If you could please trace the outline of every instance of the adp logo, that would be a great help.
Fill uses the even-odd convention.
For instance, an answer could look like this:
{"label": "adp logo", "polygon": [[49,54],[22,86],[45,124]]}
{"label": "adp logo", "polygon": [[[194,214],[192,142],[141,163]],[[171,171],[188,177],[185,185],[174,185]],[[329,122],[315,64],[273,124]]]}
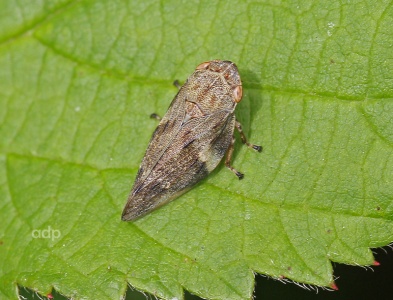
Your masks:
{"label": "adp logo", "polygon": [[52,241],[53,241],[61,236],[60,230],[50,228],[52,227],[50,226],[47,227],[49,228],[41,230],[35,229],[32,232],[32,236],[33,238],[37,238],[52,239]]}

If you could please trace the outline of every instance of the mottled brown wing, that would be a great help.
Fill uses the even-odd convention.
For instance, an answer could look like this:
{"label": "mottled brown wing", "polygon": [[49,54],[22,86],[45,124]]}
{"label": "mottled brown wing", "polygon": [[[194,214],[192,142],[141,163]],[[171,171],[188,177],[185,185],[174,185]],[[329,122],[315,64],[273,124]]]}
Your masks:
{"label": "mottled brown wing", "polygon": [[184,96],[185,90],[182,88],[175,97],[169,107],[166,113],[155,130],[153,134],[139,169],[134,187],[138,185],[145,180],[148,175],[159,160],[172,141],[178,134],[181,129],[185,114],[185,101],[180,101]]}
{"label": "mottled brown wing", "polygon": [[[131,192],[122,216],[122,220],[132,220],[142,216],[175,198],[185,192],[211,172],[221,160],[230,145],[234,131],[235,119],[234,113],[223,110],[210,115],[192,119],[182,125],[183,119],[174,113],[185,111],[171,106],[178,104],[174,101],[153,135],[133,188]],[[166,118],[171,111],[176,115]],[[157,147],[157,143],[165,144]],[[171,130],[167,131],[168,126],[171,126]]]}

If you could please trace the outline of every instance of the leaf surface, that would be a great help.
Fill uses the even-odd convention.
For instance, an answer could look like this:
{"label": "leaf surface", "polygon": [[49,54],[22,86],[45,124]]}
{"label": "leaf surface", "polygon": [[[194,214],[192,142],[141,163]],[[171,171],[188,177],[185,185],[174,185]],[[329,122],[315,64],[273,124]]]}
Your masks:
{"label": "leaf surface", "polygon": [[[40,6],[7,0],[0,3],[0,73],[0,296],[16,299],[16,284],[32,288],[46,295],[53,287],[66,296],[78,299],[119,299],[125,292],[127,284],[165,299],[183,299],[183,289],[208,299],[249,299],[253,294],[254,272],[320,286],[333,286],[332,261],[356,265],[372,265],[374,261],[370,248],[384,246],[393,241],[393,105],[392,72],[393,7],[390,2],[353,1],[349,4],[331,3],[292,3],[229,1],[219,3],[190,1],[180,4],[175,1],[42,1]],[[237,110],[237,116],[251,142],[265,146],[261,155],[237,143],[233,165],[247,175],[241,182],[222,166],[187,194],[133,223],[120,222],[120,215],[148,142],[157,124],[147,116],[154,112],[163,115],[177,91],[171,84],[176,79],[184,81],[199,63],[216,58],[234,61],[239,66],[244,88],[244,97]]]}

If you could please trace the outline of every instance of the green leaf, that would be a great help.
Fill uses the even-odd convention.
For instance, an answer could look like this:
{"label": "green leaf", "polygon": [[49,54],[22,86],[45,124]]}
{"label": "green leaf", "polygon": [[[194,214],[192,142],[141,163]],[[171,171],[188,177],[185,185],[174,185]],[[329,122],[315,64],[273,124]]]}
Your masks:
{"label": "green leaf", "polygon": [[[208,299],[248,299],[252,296],[255,272],[308,284],[330,287],[334,285],[331,261],[355,265],[371,265],[375,262],[370,248],[384,246],[393,241],[393,78],[391,42],[393,38],[393,8],[388,1],[315,2],[286,4],[274,1],[179,2],[175,1],[41,1],[39,6],[28,0],[15,1],[5,0],[0,3],[0,205],[0,298],[16,298],[16,284],[47,294],[53,287],[64,295],[78,299],[118,299],[126,292],[127,284],[165,299],[183,299],[183,289]],[[239,67],[244,87],[244,97],[236,112],[250,141],[265,146],[261,155],[237,143],[233,165],[247,175],[241,182],[222,165],[190,192],[136,222],[120,222],[121,212],[156,122],[148,118],[154,112],[163,115],[177,90],[170,84],[176,79],[184,81],[199,63],[216,58],[234,61]]]}

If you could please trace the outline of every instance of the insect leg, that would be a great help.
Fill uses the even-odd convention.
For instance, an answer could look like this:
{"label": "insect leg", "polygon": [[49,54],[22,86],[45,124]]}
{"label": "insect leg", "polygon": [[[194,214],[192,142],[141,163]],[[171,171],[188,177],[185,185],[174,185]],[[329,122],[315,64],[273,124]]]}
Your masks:
{"label": "insect leg", "polygon": [[246,137],[242,129],[242,127],[239,121],[237,119],[235,122],[235,125],[241,137],[242,142],[248,146],[248,147],[253,149],[259,152],[263,151],[262,150],[262,146],[251,144],[248,142]]}
{"label": "insect leg", "polygon": [[158,114],[154,113],[150,115],[150,118],[155,119],[159,121],[161,120],[161,118]]}
{"label": "insect leg", "polygon": [[179,89],[181,88],[181,85],[179,81],[177,80],[176,79],[173,83],[173,85]]}
{"label": "insect leg", "polygon": [[233,172],[239,179],[243,179],[244,175],[235,169],[231,166],[231,161],[234,149],[235,138],[233,137],[232,136],[232,140],[230,145],[227,151],[225,159],[225,166]]}
{"label": "insect leg", "polygon": [[[154,113],[150,115],[150,118],[155,119],[159,121],[161,121],[162,118],[161,118],[158,114]],[[177,80],[176,79],[173,83],[173,85],[179,89],[181,88],[181,85],[179,81]]]}

